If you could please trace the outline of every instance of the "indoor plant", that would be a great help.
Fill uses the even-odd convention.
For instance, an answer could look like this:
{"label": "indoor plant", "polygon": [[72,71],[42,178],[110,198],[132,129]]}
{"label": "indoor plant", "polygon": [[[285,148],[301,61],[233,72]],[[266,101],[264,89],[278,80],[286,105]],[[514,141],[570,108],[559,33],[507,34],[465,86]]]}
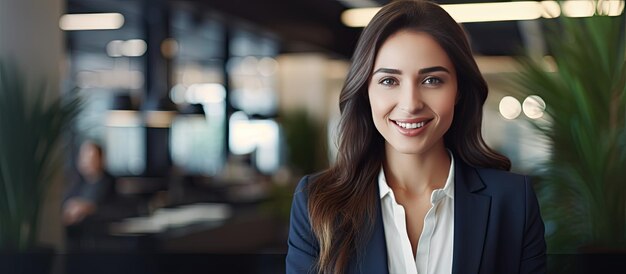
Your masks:
{"label": "indoor plant", "polygon": [[543,164],[538,176],[537,184],[542,213],[546,226],[546,235],[549,253],[612,252],[626,250],[626,73],[624,29],[624,15],[617,17],[595,15],[588,18],[561,18],[549,36],[548,45],[553,58],[556,70],[550,73],[544,69],[543,62],[526,58],[521,58],[522,72],[517,81],[528,94],[540,95],[546,103],[546,119],[532,120],[535,126],[551,143],[549,159]]}
{"label": "indoor plant", "polygon": [[63,151],[60,146],[64,131],[79,111],[81,103],[77,98],[70,99],[47,95],[50,90],[42,83],[27,82],[26,75],[18,69],[17,65],[0,59],[0,251],[7,253],[19,253],[36,251],[38,247],[36,240],[39,227],[39,214],[48,188],[62,169],[64,160]]}

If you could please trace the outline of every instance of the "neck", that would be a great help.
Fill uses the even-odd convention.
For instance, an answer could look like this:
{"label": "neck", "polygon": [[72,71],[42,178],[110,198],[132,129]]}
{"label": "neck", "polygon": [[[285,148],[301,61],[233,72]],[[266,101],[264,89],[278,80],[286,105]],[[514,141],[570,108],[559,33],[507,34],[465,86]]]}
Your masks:
{"label": "neck", "polygon": [[385,158],[383,165],[387,182],[392,189],[418,194],[429,193],[436,189],[443,188],[446,182],[449,173],[450,163],[450,157],[442,141],[441,142],[429,150],[419,154],[405,154],[399,153],[387,144],[385,151]]}

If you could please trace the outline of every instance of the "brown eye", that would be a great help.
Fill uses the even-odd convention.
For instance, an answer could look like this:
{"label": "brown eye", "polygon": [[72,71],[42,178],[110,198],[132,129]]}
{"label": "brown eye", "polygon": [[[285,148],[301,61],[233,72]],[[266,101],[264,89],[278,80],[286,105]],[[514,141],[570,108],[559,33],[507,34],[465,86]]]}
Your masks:
{"label": "brown eye", "polygon": [[392,86],[397,84],[396,80],[392,78],[385,78],[381,80],[380,79],[379,84],[386,86]]}
{"label": "brown eye", "polygon": [[444,82],[439,78],[435,77],[430,77],[425,79],[424,78],[423,84],[430,85],[438,85]]}

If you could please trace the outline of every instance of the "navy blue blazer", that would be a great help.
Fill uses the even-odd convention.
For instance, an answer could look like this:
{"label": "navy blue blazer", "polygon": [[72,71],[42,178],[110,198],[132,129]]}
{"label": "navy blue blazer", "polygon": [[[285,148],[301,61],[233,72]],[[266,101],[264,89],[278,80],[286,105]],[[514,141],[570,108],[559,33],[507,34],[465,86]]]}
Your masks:
{"label": "navy blue blazer", "polygon": [[[491,273],[495,274],[530,273],[546,273],[546,245],[544,235],[544,227],[535,193],[528,177],[500,170],[475,168],[463,163],[457,156],[455,163],[454,234],[452,273]],[[312,232],[308,215],[307,198],[307,186],[310,176],[305,176],[299,183],[295,192],[292,206],[286,263],[287,273],[315,273],[312,269],[319,252],[319,244]],[[377,199],[379,208],[372,234],[362,253],[362,258],[351,258],[347,273],[388,273],[387,255],[385,235],[380,207],[380,199]]]}

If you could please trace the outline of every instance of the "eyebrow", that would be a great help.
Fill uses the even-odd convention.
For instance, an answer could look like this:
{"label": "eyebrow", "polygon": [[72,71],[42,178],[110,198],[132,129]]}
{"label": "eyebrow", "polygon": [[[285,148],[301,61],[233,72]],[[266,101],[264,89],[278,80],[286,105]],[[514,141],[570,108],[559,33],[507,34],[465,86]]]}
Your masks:
{"label": "eyebrow", "polygon": [[[434,67],[429,67],[420,69],[418,72],[420,74],[424,74],[433,72],[442,71],[449,73],[450,73],[449,70],[444,67],[440,66],[432,66]],[[384,68],[380,68],[373,72],[375,73],[372,74],[380,73],[378,72],[393,74],[402,74],[402,71],[397,69]]]}

